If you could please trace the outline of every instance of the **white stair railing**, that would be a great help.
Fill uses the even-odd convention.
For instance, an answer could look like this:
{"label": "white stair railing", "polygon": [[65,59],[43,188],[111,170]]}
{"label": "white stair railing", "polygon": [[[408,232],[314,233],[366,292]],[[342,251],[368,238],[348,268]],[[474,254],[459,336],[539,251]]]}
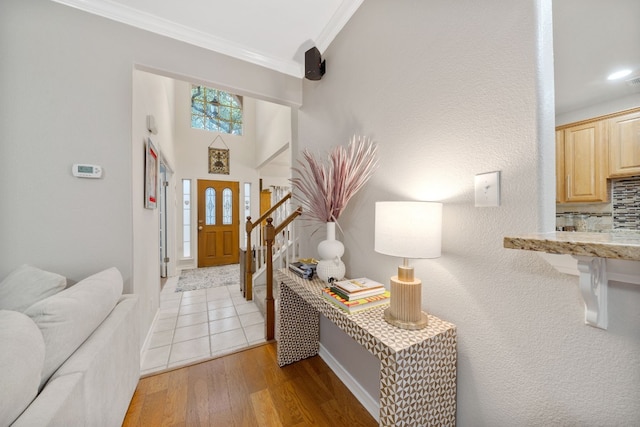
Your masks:
{"label": "white stair railing", "polygon": [[[265,228],[269,217],[276,228],[293,213],[290,201],[291,196],[289,192],[269,210],[253,223],[248,216],[246,225],[247,243],[245,262],[244,280],[241,285],[241,289],[246,300],[253,300],[253,284],[256,279],[266,273],[267,251]],[[296,228],[290,221],[274,238],[271,256],[274,263],[278,263],[279,268],[287,266],[290,260],[296,260],[298,256],[298,247],[296,235]]]}
{"label": "white stair railing", "polygon": [[[293,221],[298,216],[302,214],[302,208],[298,207],[295,211],[290,214],[283,222],[276,226],[272,224],[272,218],[267,218],[266,235],[265,239],[267,244],[266,255],[266,286],[265,309],[266,314],[265,331],[265,338],[267,341],[275,339],[275,300],[273,290],[274,286],[273,269],[275,262],[273,259],[273,253],[277,251],[274,248],[276,237],[282,233]],[[277,250],[280,254],[281,264],[283,259],[285,264],[288,262],[288,258],[282,255],[282,250]],[[293,245],[285,245],[296,247],[295,241]]]}

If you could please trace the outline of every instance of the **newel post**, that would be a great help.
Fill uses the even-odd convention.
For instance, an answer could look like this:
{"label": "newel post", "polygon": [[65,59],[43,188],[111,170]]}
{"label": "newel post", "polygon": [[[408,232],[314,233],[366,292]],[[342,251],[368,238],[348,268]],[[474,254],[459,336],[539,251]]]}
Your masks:
{"label": "newel post", "polygon": [[267,247],[266,252],[266,291],[265,308],[266,314],[265,329],[265,337],[267,341],[275,339],[275,304],[273,296],[273,255],[272,250],[275,238],[275,229],[272,223],[274,219],[270,218],[267,218],[267,223],[265,227],[265,239]]}
{"label": "newel post", "polygon": [[243,295],[246,300],[252,300],[252,282],[253,276],[252,271],[253,253],[252,248],[251,235],[253,227],[250,216],[248,215],[245,229],[247,238],[245,260],[245,283],[243,291]]}

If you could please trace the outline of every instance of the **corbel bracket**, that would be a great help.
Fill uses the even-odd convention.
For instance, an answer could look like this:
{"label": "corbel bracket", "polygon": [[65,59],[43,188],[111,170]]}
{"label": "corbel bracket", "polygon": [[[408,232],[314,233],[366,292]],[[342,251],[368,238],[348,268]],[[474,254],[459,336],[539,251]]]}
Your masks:
{"label": "corbel bracket", "polygon": [[585,304],[585,323],[591,326],[607,330],[608,317],[607,310],[607,298],[608,282],[606,270],[606,259],[597,257],[572,255],[578,261],[577,265],[579,273],[579,288]]}

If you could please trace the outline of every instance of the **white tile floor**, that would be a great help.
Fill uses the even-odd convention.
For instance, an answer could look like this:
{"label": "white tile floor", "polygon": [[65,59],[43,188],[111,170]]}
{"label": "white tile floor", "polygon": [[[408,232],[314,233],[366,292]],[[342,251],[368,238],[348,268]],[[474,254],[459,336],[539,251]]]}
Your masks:
{"label": "white tile floor", "polygon": [[178,276],[167,279],[160,296],[160,313],[147,350],[142,356],[141,367],[141,375],[146,375],[186,365],[226,354],[264,342],[264,319],[255,303],[246,301],[239,290],[239,285],[225,286],[207,289],[183,292],[175,292]]}

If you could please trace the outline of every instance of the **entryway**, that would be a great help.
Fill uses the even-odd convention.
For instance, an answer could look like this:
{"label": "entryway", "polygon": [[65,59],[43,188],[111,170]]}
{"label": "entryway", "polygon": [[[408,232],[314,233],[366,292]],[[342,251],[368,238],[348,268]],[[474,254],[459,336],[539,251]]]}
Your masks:
{"label": "entryway", "polygon": [[254,301],[245,301],[238,284],[175,293],[178,277],[169,277],[160,294],[160,312],[141,365],[141,375],[145,376],[228,354],[247,348],[265,343],[265,320]]}
{"label": "entryway", "polygon": [[198,217],[197,221],[198,239],[198,268],[239,263],[239,183],[232,181],[198,180]]}
{"label": "entryway", "polygon": [[[263,342],[265,334],[264,317],[252,301],[247,302],[240,293],[239,285],[225,289],[174,292],[180,270],[239,263],[239,249],[243,242],[245,217],[258,216],[259,196],[257,181],[267,175],[267,187],[284,184],[290,173],[290,145],[295,138],[295,112],[291,107],[244,96],[243,104],[251,114],[248,118],[246,135],[229,135],[232,158],[230,175],[207,175],[206,160],[202,148],[211,144],[216,135],[192,128],[189,120],[191,85],[186,79],[178,80],[172,75],[155,74],[150,70],[136,70],[134,78],[134,96],[149,98],[135,102],[138,107],[134,113],[134,123],[144,123],[144,116],[152,112],[160,125],[156,141],[174,169],[164,212],[157,211],[161,238],[167,239],[159,243],[159,271],[161,278],[159,312],[145,305],[142,318],[154,317],[143,357],[143,374],[190,363]],[[270,117],[268,130],[255,127],[261,117]],[[140,278],[135,283],[146,284],[147,272],[137,268]],[[139,131],[134,131],[133,140],[148,136],[141,126]],[[254,136],[259,129],[264,140],[258,146]],[[145,299],[154,290],[143,287],[140,293]],[[142,240],[135,240],[136,247],[141,246]],[[140,262],[149,262],[141,254]],[[240,193],[239,182],[243,185]]]}

